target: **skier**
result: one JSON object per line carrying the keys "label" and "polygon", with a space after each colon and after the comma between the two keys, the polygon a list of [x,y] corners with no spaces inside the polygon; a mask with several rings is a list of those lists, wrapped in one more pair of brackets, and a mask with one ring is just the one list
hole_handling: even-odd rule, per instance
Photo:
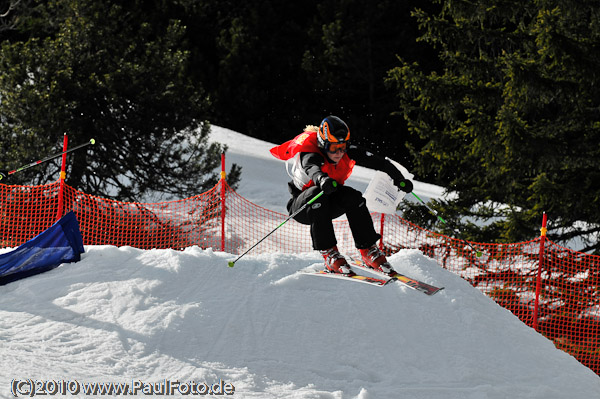
{"label": "skier", "polygon": [[270,150],[273,156],[286,162],[286,167],[292,180],[288,185],[292,197],[287,204],[287,209],[290,215],[298,210],[321,191],[325,193],[304,210],[293,218],[300,223],[309,225],[314,249],[319,251],[324,258],[326,269],[331,272],[354,275],[344,256],[339,253],[332,220],[346,214],[356,247],[366,265],[392,277],[396,274],[383,253],[375,243],[382,237],[375,231],[370,213],[361,192],[344,184],[350,175],[355,164],[387,173],[398,188],[407,193],[412,191],[413,186],[390,161],[355,145],[350,145],[350,131],[345,122],[336,116],[328,116],[321,122],[320,127],[308,125],[302,134]]}

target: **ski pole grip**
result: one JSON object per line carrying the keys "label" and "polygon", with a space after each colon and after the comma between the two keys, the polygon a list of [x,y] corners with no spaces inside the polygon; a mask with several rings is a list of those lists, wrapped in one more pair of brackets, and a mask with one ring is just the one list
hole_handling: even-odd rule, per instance
{"label": "ski pole grip", "polygon": [[[314,197],[305,204],[307,205],[311,204],[321,196],[324,194],[324,191],[322,191]],[[333,186],[334,184],[334,187],[338,184],[334,181]],[[301,208],[302,209],[305,207]]]}

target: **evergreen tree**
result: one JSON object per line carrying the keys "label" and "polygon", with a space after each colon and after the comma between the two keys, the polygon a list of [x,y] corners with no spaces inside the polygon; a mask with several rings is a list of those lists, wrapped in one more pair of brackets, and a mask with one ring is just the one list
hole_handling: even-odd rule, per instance
{"label": "evergreen tree", "polygon": [[[60,150],[63,133],[68,133],[72,146],[96,139],[96,145],[70,155],[67,183],[87,193],[134,201],[151,192],[163,192],[167,198],[195,195],[214,186],[219,178],[215,170],[219,165],[222,145],[208,143],[210,125],[205,121],[210,104],[201,86],[189,77],[189,54],[184,41],[186,27],[177,19],[167,17],[179,13],[160,1],[136,1],[51,0],[36,2],[34,11],[21,21],[18,38],[3,36],[0,61],[0,147],[5,155],[0,166],[5,169],[21,165],[46,154]],[[42,184],[56,179],[56,164],[49,164],[10,179],[12,183]],[[235,164],[227,177],[233,186],[239,178],[239,169]]]}
{"label": "evergreen tree", "polygon": [[426,48],[415,43],[417,26],[410,16],[410,10],[421,2],[388,0],[375,2],[367,2],[355,0],[329,0],[320,2],[317,11],[310,24],[309,38],[311,45],[304,54],[302,68],[308,74],[311,84],[311,94],[314,98],[314,107],[309,110],[317,122],[327,114],[334,114],[344,118],[350,127],[354,141],[396,159],[409,167],[410,161],[404,144],[407,138],[405,122],[394,114],[394,92],[386,87],[384,83],[387,72],[396,63],[396,54],[400,54],[411,60],[428,60]]}
{"label": "evergreen tree", "polygon": [[[306,110],[315,101],[307,94],[310,83],[301,69],[302,55],[307,45],[306,24],[313,14],[316,7],[316,1],[284,2],[271,0],[249,2],[207,1],[196,7],[195,19],[200,22],[189,37],[195,48],[195,54],[198,58],[196,73],[204,75],[200,78],[204,82],[213,102],[213,122],[258,138],[279,142],[295,134],[308,123],[316,123],[306,117]],[[205,65],[209,65],[211,75],[207,76]],[[206,37],[212,37],[212,43],[206,41]]]}
{"label": "evergreen tree", "polygon": [[[434,71],[400,59],[401,65],[390,72],[388,82],[397,86],[400,103],[400,111],[408,121],[410,132],[426,142],[424,146],[411,148],[417,164],[416,174],[433,176],[436,182],[456,193],[456,198],[437,204],[440,212],[463,231],[467,240],[516,242],[537,236],[543,210],[547,212],[551,221],[549,237],[559,242],[577,237],[583,242],[582,251],[599,251],[600,247],[595,235],[600,227],[599,188],[597,184],[600,162],[598,143],[600,122],[600,96],[598,92],[600,61],[597,50],[600,45],[600,5],[593,1],[535,1],[529,2],[488,0],[479,2],[441,1],[442,11],[437,14],[415,11],[423,33],[421,39],[436,47],[442,67]],[[408,209],[407,216],[416,211]]]}
{"label": "evergreen tree", "polygon": [[405,124],[401,117],[390,115],[395,110],[394,91],[386,88],[384,82],[387,71],[395,65],[397,53],[415,60],[429,59],[428,47],[415,42],[418,28],[409,11],[421,2],[414,0],[400,2],[388,0],[376,3],[353,0],[338,0],[291,2],[272,0],[240,2],[208,0],[194,5],[188,17],[192,22],[187,37],[193,47],[194,77],[203,82],[214,106],[211,120],[216,124],[234,129],[249,135],[277,143],[295,135],[308,123],[317,124],[328,114],[340,115],[349,123],[354,140],[373,148],[377,144],[385,154],[405,162],[407,153],[403,144],[407,137]]}

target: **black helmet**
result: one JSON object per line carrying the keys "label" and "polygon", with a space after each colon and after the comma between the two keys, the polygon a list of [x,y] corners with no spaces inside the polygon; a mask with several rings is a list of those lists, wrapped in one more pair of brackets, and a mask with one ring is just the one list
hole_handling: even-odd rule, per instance
{"label": "black helmet", "polygon": [[319,147],[327,151],[329,151],[331,144],[334,144],[334,148],[343,143],[345,143],[343,147],[345,151],[346,145],[350,138],[350,132],[348,127],[344,121],[337,117],[330,115],[323,119],[318,130],[318,143]]}

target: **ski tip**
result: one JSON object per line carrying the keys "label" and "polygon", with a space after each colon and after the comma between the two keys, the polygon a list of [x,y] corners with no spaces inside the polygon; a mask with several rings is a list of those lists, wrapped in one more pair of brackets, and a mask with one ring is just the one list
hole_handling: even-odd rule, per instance
{"label": "ski tip", "polygon": [[436,288],[431,290],[425,291],[421,291],[424,293],[429,296],[432,296],[445,289],[443,288],[445,287],[434,287]]}

